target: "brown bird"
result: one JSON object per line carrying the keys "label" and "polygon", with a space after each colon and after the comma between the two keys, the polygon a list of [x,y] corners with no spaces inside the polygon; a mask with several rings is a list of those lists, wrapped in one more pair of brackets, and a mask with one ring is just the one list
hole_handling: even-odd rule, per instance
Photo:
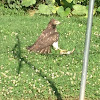
{"label": "brown bird", "polygon": [[[37,40],[33,45],[28,47],[27,49],[30,51],[38,52],[42,54],[50,53],[51,51],[51,46],[53,46],[55,50],[60,50],[61,55],[62,54],[69,54],[73,52],[73,49],[72,51],[68,51],[68,52],[65,50],[60,49],[58,46],[59,33],[58,33],[56,29],[56,25],[60,24],[60,22],[54,19],[51,19],[47,27],[38,38]],[[64,50],[64,53],[63,52]]]}

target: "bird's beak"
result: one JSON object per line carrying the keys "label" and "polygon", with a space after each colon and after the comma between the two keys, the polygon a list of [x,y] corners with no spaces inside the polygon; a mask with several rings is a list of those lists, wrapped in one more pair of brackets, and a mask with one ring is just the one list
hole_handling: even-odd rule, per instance
{"label": "bird's beak", "polygon": [[54,25],[57,25],[61,23],[58,21],[53,22],[56,24]]}

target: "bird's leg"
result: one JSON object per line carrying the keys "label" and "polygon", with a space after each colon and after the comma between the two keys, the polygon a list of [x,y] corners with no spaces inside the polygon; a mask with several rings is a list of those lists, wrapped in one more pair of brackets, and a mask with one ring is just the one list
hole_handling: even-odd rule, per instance
{"label": "bird's leg", "polygon": [[75,51],[75,47],[72,51],[62,50],[61,48],[60,53],[61,55],[66,54],[68,55],[73,53]]}
{"label": "bird's leg", "polygon": [[65,51],[61,49],[58,45],[58,40],[56,43],[55,41],[52,45],[55,50],[60,50],[60,52],[63,51]]}
{"label": "bird's leg", "polygon": [[62,55],[63,54],[72,54],[73,53],[75,49],[74,49],[71,51],[64,50],[59,47],[58,45],[58,41],[56,42],[55,42],[52,44],[54,49],[56,50],[60,50],[60,54]]}
{"label": "bird's leg", "polygon": [[55,50],[66,51],[66,50],[61,49],[58,45],[58,40],[56,43],[55,41],[52,45]]}

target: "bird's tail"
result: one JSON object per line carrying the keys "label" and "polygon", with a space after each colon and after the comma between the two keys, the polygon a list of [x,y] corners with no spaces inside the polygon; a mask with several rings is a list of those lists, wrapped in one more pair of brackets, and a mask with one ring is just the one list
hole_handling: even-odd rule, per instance
{"label": "bird's tail", "polygon": [[27,50],[30,51],[34,51],[34,46],[30,46],[26,47]]}
{"label": "bird's tail", "polygon": [[75,47],[72,51],[69,51],[60,49],[60,53],[61,55],[66,54],[68,55],[73,53],[75,51]]}

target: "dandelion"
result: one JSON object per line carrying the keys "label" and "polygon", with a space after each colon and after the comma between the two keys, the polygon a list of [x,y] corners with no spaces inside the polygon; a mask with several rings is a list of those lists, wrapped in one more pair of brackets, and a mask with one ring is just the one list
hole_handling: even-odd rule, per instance
{"label": "dandelion", "polygon": [[46,79],[46,77],[43,78]]}
{"label": "dandelion", "polygon": [[55,91],[52,92],[55,94]]}
{"label": "dandelion", "polygon": [[28,77],[28,73],[26,76]]}
{"label": "dandelion", "polygon": [[93,78],[92,74],[91,76],[90,74],[90,78]]}
{"label": "dandelion", "polygon": [[9,94],[9,92],[6,93]]}
{"label": "dandelion", "polygon": [[74,83],[74,81],[71,81],[72,86]]}
{"label": "dandelion", "polygon": [[52,90],[53,89],[49,88],[49,94],[52,94]]}
{"label": "dandelion", "polygon": [[29,97],[24,97],[27,99]]}
{"label": "dandelion", "polygon": [[46,81],[48,85],[49,83],[48,79],[47,81]]}
{"label": "dandelion", "polygon": [[100,91],[96,91],[97,95],[99,92]]}
{"label": "dandelion", "polygon": [[4,36],[3,40],[6,40],[7,38],[7,36]]}
{"label": "dandelion", "polygon": [[37,69],[34,71],[39,72],[39,70]]}
{"label": "dandelion", "polygon": [[69,76],[71,74],[69,72],[65,72],[67,73],[65,74]]}
{"label": "dandelion", "polygon": [[20,73],[23,74],[23,72]]}
{"label": "dandelion", "polygon": [[4,96],[8,96],[4,93],[3,94]]}
{"label": "dandelion", "polygon": [[12,87],[8,87],[8,89],[12,90],[14,88]]}
{"label": "dandelion", "polygon": [[71,77],[70,80],[73,80]]}
{"label": "dandelion", "polygon": [[15,86],[18,86],[16,83]]}
{"label": "dandelion", "polygon": [[0,31],[1,32],[3,32],[3,30]]}
{"label": "dandelion", "polygon": [[36,96],[37,96],[36,92],[35,95]]}
{"label": "dandelion", "polygon": [[37,79],[40,81],[41,81],[41,79]]}
{"label": "dandelion", "polygon": [[0,67],[1,70],[5,68],[4,67],[2,64]]}
{"label": "dandelion", "polygon": [[34,83],[33,85],[33,89],[36,89],[36,87]]}
{"label": "dandelion", "polygon": [[41,92],[39,88],[36,90],[40,93]]}
{"label": "dandelion", "polygon": [[62,71],[59,72],[63,75],[64,75],[64,72]]}
{"label": "dandelion", "polygon": [[14,85],[16,82],[16,80],[11,80]]}
{"label": "dandelion", "polygon": [[29,89],[29,93],[32,93],[31,89],[30,91]]}

